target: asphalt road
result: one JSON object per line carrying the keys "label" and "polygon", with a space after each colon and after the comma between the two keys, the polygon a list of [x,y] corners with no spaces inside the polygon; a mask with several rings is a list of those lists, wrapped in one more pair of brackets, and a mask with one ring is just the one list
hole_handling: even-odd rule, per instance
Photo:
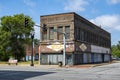
{"label": "asphalt road", "polygon": [[42,68],[38,66],[37,67],[23,66],[0,66],[0,80],[120,80],[120,63],[113,63],[111,64],[110,64],[102,66],[95,67],[89,68]]}

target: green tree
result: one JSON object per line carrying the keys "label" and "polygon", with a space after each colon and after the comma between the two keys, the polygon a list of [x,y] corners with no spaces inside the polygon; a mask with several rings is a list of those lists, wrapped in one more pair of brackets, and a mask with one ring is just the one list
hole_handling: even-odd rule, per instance
{"label": "green tree", "polygon": [[112,55],[117,58],[120,57],[120,50],[119,50],[117,45],[112,45],[111,49],[112,47]]}
{"label": "green tree", "polygon": [[119,40],[117,46],[120,51],[120,42]]}
{"label": "green tree", "polygon": [[38,39],[34,39],[34,41],[35,45],[39,45],[40,44],[40,40]]}
{"label": "green tree", "polygon": [[8,60],[10,54],[9,53],[9,45],[7,45],[11,42],[9,40],[10,38],[10,34],[11,36],[10,32],[2,31],[2,29],[1,31],[2,27],[0,27],[0,60]]}
{"label": "green tree", "polygon": [[[9,16],[3,16],[1,19],[1,35],[0,33],[1,39],[5,39],[5,41],[3,40],[6,45],[6,49],[2,50],[5,51],[1,53],[3,54],[7,54],[8,52],[6,51],[9,51],[9,54],[13,56],[19,60],[25,55],[25,49],[24,51],[25,47],[24,49],[25,44],[29,44],[30,43],[29,40],[30,42],[29,38],[30,40],[29,36],[31,31],[34,30],[33,25],[34,27],[34,23],[30,17],[23,14],[15,14],[17,15]],[[25,22],[25,17],[28,21],[28,24],[25,28],[24,20]],[[2,38],[2,36],[4,37],[6,35],[7,35],[10,37]],[[3,43],[2,46],[3,48]],[[7,41],[8,39],[8,43]]]}

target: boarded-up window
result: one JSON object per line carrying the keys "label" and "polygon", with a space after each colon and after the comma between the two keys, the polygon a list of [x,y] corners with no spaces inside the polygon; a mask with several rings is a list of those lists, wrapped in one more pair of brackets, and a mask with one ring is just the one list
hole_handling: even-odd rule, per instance
{"label": "boarded-up window", "polygon": [[44,40],[47,40],[47,31],[43,32],[43,33],[42,37],[43,35],[42,39]]}
{"label": "boarded-up window", "polygon": [[[63,31],[63,27],[61,25],[59,28],[58,26],[58,31],[57,36],[58,40],[62,40],[63,38],[63,33],[62,35]],[[59,33],[60,32],[62,33]]]}
{"label": "boarded-up window", "polygon": [[66,39],[70,39],[70,26],[65,26],[65,27]]}
{"label": "boarded-up window", "polygon": [[55,28],[51,27],[50,26],[49,33],[49,39],[52,40],[54,39],[54,34],[53,29]]}

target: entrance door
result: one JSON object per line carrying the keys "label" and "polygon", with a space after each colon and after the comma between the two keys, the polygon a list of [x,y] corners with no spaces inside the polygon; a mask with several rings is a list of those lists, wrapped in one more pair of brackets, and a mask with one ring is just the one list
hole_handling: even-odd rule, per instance
{"label": "entrance door", "polygon": [[102,54],[102,62],[104,62],[104,54]]}
{"label": "entrance door", "polygon": [[94,53],[91,53],[91,62],[94,63]]}
{"label": "entrance door", "polygon": [[67,57],[66,61],[67,63],[65,64],[70,65],[72,65],[72,55],[70,54],[68,55],[66,55],[66,59]]}
{"label": "entrance door", "polygon": [[48,56],[44,54],[41,54],[41,63],[44,64],[48,64]]}

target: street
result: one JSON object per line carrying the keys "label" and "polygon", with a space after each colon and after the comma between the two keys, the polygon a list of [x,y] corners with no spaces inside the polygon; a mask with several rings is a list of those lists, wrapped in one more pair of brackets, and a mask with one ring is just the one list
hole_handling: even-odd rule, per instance
{"label": "street", "polygon": [[13,66],[0,66],[0,80],[119,80],[120,78],[120,63],[113,63],[111,64],[100,66],[89,68],[42,68],[38,66],[33,67],[29,66],[18,66],[20,65],[16,66],[15,65]]}

